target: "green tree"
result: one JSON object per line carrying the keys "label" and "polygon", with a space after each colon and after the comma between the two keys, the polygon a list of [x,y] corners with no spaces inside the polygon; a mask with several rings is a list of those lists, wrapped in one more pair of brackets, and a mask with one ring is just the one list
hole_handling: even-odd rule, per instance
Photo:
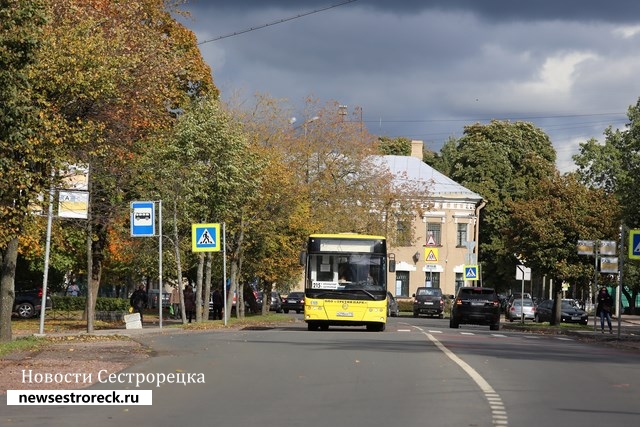
{"label": "green tree", "polygon": [[407,156],[411,155],[411,140],[407,138],[403,137],[393,138],[383,136],[378,138],[378,149],[382,155],[394,155]]}
{"label": "green tree", "polygon": [[[601,145],[597,140],[592,139],[580,145],[580,152],[572,157],[577,166],[577,173],[581,182],[592,188],[602,189],[606,194],[611,195],[617,199],[621,212],[621,222],[630,228],[640,228],[640,219],[637,215],[640,205],[640,98],[635,105],[629,106],[627,115],[630,120],[625,130],[607,128],[604,133],[605,139]],[[640,290],[640,264],[634,260],[625,260],[623,276],[625,281],[622,291],[633,308]],[[626,252],[621,255],[626,258]]]}
{"label": "green tree", "polygon": [[[572,284],[572,289],[591,283],[594,276],[593,259],[577,254],[576,247],[578,240],[615,240],[618,231],[619,219],[619,211],[616,199],[599,189],[590,189],[579,182],[575,174],[562,175],[556,173],[543,180],[524,198],[512,203],[510,227],[505,230],[506,250],[513,252],[518,252],[526,258],[526,264],[535,271],[541,272],[558,284],[564,281]],[[595,290],[586,288],[579,289],[584,297]]]}
{"label": "green tree", "polygon": [[436,165],[449,169],[442,171],[458,183],[483,196],[487,203],[480,216],[479,260],[483,266],[483,279],[486,284],[501,289],[505,283],[509,283],[515,269],[516,260],[510,247],[505,240],[505,230],[509,229],[513,206],[535,190],[541,180],[555,173],[555,151],[547,135],[530,123],[492,120],[488,125],[477,124],[466,126],[463,135],[455,144],[451,140],[447,145]]}
{"label": "green tree", "polygon": [[14,297],[14,282],[18,251],[18,239],[24,227],[24,221],[28,216],[31,203],[46,189],[57,158],[55,143],[49,138],[39,138],[44,136],[38,130],[41,106],[34,101],[28,74],[29,67],[36,59],[40,46],[42,29],[46,22],[46,13],[43,1],[4,1],[0,2],[0,106],[0,191],[0,215],[2,219],[0,226],[0,259],[1,263],[0,292],[0,341],[12,340],[11,319]]}

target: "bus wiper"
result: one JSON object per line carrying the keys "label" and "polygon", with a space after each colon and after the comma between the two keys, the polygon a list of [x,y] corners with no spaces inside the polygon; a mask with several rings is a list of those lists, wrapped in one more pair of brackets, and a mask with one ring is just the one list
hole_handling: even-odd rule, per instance
{"label": "bus wiper", "polygon": [[373,300],[377,300],[376,299],[375,295],[374,295],[365,289],[361,288],[355,288],[351,289],[345,290],[347,292],[359,291],[366,294],[368,296]]}

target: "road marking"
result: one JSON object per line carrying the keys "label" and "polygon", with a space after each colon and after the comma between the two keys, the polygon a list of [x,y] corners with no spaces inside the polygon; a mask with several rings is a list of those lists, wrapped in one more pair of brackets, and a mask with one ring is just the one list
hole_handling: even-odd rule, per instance
{"label": "road marking", "polygon": [[437,333],[439,334],[444,333],[442,331],[438,330],[430,330],[427,332],[432,333]]}
{"label": "road marking", "polygon": [[554,337],[558,340],[568,341],[572,341],[575,339],[564,337]]}
{"label": "road marking", "polygon": [[401,332],[411,332],[411,330],[409,329],[399,329],[396,331]]}
{"label": "road marking", "polygon": [[469,332],[468,332],[460,332],[461,335],[467,335],[472,336],[476,334]]}
{"label": "road marking", "polygon": [[[424,335],[439,349],[456,364],[477,384],[484,394],[487,401],[491,409],[493,425],[498,426],[508,426],[508,417],[500,396],[482,376],[468,364],[447,348],[437,339],[431,334],[422,330],[421,328],[414,326],[417,329]],[[460,333],[464,335],[475,335],[470,333]]]}

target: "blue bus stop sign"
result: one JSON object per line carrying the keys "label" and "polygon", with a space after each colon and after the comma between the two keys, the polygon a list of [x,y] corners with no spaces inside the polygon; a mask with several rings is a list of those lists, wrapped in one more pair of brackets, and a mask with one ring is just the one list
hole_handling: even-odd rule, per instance
{"label": "blue bus stop sign", "polygon": [[131,237],[146,237],[155,236],[155,202],[151,201],[145,201],[141,202],[131,202]]}

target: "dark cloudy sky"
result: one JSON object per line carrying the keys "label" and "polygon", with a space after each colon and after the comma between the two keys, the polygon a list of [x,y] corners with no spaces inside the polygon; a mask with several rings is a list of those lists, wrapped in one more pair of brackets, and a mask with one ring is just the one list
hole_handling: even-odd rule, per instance
{"label": "dark cloudy sky", "polygon": [[627,109],[640,98],[640,0],[543,0],[523,2],[512,0],[359,0],[340,5],[344,0],[189,0],[185,8],[192,13],[192,18],[183,22],[197,35],[205,59],[212,69],[214,80],[225,98],[239,92],[249,99],[256,92],[287,99],[298,109],[307,95],[361,109],[367,127],[372,134],[422,139],[428,148],[437,151],[449,136],[461,137],[464,125],[496,119],[532,121],[549,135],[558,153],[558,166],[562,172],[572,169],[571,155],[577,152],[577,144],[591,138],[602,140],[605,127],[624,128]]}

